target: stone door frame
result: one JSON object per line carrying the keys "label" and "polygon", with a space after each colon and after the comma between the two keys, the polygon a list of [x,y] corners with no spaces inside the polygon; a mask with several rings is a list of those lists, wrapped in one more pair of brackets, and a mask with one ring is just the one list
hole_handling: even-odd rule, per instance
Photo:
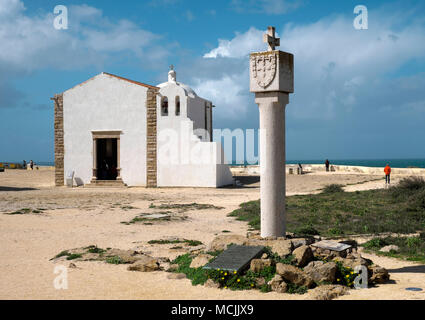
{"label": "stone door frame", "polygon": [[121,175],[120,158],[120,139],[122,132],[121,130],[112,130],[110,131],[92,131],[93,147],[93,160],[92,179],[92,183],[96,181],[97,181],[97,140],[102,139],[117,139],[117,176],[116,181],[122,181]]}

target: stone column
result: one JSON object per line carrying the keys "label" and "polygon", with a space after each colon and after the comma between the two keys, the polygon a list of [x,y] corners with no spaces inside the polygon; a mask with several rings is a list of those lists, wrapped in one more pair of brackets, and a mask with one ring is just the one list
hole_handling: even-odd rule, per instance
{"label": "stone column", "polygon": [[260,166],[261,178],[260,182],[261,204],[261,237],[282,237],[286,235],[285,198],[286,191],[285,178],[286,170],[285,159],[285,108],[289,101],[289,93],[293,93],[293,55],[273,48],[281,43],[274,35],[274,28],[270,26],[263,40],[269,44],[269,50],[265,52],[258,52],[250,54],[250,91],[255,93],[255,100],[259,107],[260,117]]}
{"label": "stone column", "polygon": [[284,236],[286,231],[285,228],[285,190],[286,186],[285,167],[285,109],[286,105],[289,101],[289,95],[284,93],[275,92],[263,93],[256,94],[255,102],[259,105],[260,121],[260,134],[261,188],[260,192],[261,196],[261,233],[262,237],[273,236]]}

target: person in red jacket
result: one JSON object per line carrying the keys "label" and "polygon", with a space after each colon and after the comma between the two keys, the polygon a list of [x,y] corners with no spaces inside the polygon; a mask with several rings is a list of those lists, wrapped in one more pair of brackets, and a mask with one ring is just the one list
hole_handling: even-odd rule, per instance
{"label": "person in red jacket", "polygon": [[384,169],[386,180],[386,184],[390,184],[390,180],[391,168],[388,163],[387,165],[386,163],[386,167]]}

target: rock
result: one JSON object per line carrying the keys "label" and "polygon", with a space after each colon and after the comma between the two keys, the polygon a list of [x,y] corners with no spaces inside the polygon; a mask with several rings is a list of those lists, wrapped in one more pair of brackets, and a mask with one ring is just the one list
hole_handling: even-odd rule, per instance
{"label": "rock", "polygon": [[121,261],[121,263],[126,264],[130,264],[134,263],[140,259],[145,256],[139,254],[137,251],[131,250],[111,249],[110,248],[105,256],[106,257],[119,257]]}
{"label": "rock", "polygon": [[337,256],[336,253],[330,250],[316,247],[315,249],[314,247],[314,256],[320,259],[331,260]]}
{"label": "rock", "polygon": [[314,259],[314,256],[312,251],[310,247],[305,245],[302,246],[298,248],[293,251],[293,255],[294,255],[297,262],[297,264],[299,267],[303,267],[307,265],[308,263]]}
{"label": "rock", "polygon": [[337,257],[332,260],[335,262],[340,262],[342,263],[344,267],[350,268],[354,270],[355,267],[361,265],[368,267],[367,266],[371,265],[371,260],[363,258],[348,259],[348,258]]}
{"label": "rock", "polygon": [[305,286],[309,288],[313,286],[314,282],[312,278],[304,272],[298,268],[294,266],[280,263],[276,263],[276,273],[281,276],[287,282],[297,284],[295,285]]}
{"label": "rock", "polygon": [[219,283],[215,283],[212,279],[209,279],[205,282],[204,286],[210,288],[220,288],[220,284]]}
{"label": "rock", "polygon": [[335,279],[337,268],[336,263],[332,262],[324,263],[321,261],[312,261],[304,268],[304,272],[308,275],[316,282],[328,282],[332,283],[336,280]]}
{"label": "rock", "polygon": [[265,267],[268,267],[272,265],[272,260],[270,259],[253,259],[252,261],[251,259],[250,270],[251,271],[257,273],[262,271]]}
{"label": "rock", "polygon": [[283,280],[282,276],[281,276],[277,274],[273,277],[273,279],[268,282],[268,284],[271,288],[271,290],[280,293],[285,293],[287,290],[287,285]]}
{"label": "rock", "polygon": [[261,236],[259,231],[256,231],[252,232],[248,232],[247,234],[247,238],[250,239],[261,239]]}
{"label": "rock", "polygon": [[264,286],[262,285],[266,284],[265,278],[263,277],[259,277],[261,278],[257,278],[256,281],[256,286],[259,287]]}
{"label": "rock", "polygon": [[178,264],[170,264],[168,268],[168,269],[165,270],[168,272],[173,272],[177,270],[179,266]]}
{"label": "rock", "polygon": [[268,258],[268,254],[267,253],[263,253],[262,257],[260,258],[263,259],[267,259]]}
{"label": "rock", "polygon": [[169,273],[167,276],[168,279],[177,279],[175,280],[185,279],[186,277],[187,276],[183,273]]}
{"label": "rock", "polygon": [[312,261],[304,268],[304,272],[309,272],[313,270],[313,269],[323,265],[325,263],[322,261]]}
{"label": "rock", "polygon": [[155,271],[160,269],[160,267],[159,263],[157,259],[149,256],[142,256],[142,258],[141,258],[127,268],[127,270],[132,271],[146,272],[150,272]]}
{"label": "rock", "polygon": [[192,253],[193,254],[201,253],[206,247],[205,245],[201,245],[197,246],[188,248],[188,252]]}
{"label": "rock", "polygon": [[239,235],[220,235],[214,239],[210,244],[208,248],[208,251],[210,251],[225,250],[229,244],[243,245],[246,243],[247,239],[246,237]]}
{"label": "rock", "polygon": [[319,286],[311,291],[310,299],[314,300],[331,300],[348,293],[349,291],[347,287],[340,285],[322,285],[324,286]]}
{"label": "rock", "polygon": [[351,246],[352,248],[357,249],[358,245],[357,241],[355,240],[347,239],[349,240],[343,240],[338,242],[341,243],[346,244]]}
{"label": "rock", "polygon": [[381,252],[388,252],[392,251],[397,252],[400,250],[398,246],[396,245],[389,245],[384,247],[379,250]]}
{"label": "rock", "polygon": [[77,267],[74,263],[70,263],[68,267],[72,269],[78,268]]}
{"label": "rock", "polygon": [[276,240],[271,243],[271,251],[277,254],[281,257],[283,258],[291,254],[294,248],[293,244],[291,240],[287,240],[281,239],[283,240],[278,239],[280,240]]}
{"label": "rock", "polygon": [[296,238],[291,240],[293,244],[294,249],[298,248],[302,246],[310,245],[310,244],[314,243],[315,239],[313,238]]}
{"label": "rock", "polygon": [[375,265],[368,268],[368,269],[371,274],[371,276],[369,280],[369,283],[381,284],[386,283],[390,279],[388,271],[384,268],[377,265]]}
{"label": "rock", "polygon": [[212,255],[206,254],[200,254],[193,259],[190,265],[190,268],[197,268],[205,266],[213,257]]}

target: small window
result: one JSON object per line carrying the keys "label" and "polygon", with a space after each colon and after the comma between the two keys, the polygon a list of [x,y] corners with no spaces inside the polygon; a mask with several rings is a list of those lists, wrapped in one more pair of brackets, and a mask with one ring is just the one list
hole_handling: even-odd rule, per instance
{"label": "small window", "polygon": [[167,97],[163,97],[161,105],[161,115],[164,116],[168,116],[168,99]]}
{"label": "small window", "polygon": [[175,99],[175,115],[178,116],[180,115],[180,99],[178,95]]}

